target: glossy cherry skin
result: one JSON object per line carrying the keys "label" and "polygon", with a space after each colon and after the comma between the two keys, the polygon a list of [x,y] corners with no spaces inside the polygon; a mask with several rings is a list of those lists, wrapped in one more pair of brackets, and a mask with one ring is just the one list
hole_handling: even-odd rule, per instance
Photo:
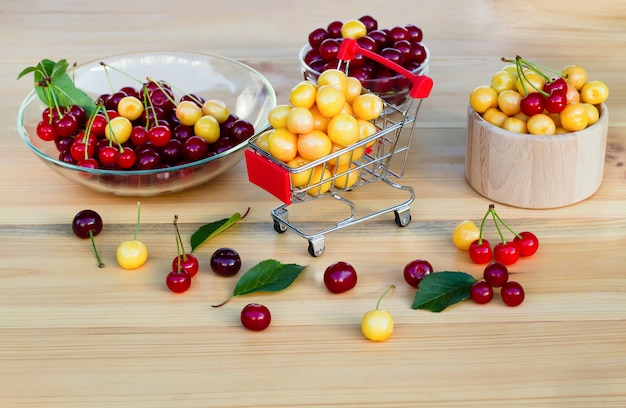
{"label": "glossy cherry skin", "polygon": [[339,261],[328,266],[325,271],[323,277],[326,288],[332,293],[343,293],[355,287],[358,279],[355,268],[347,262]]}
{"label": "glossy cherry skin", "polygon": [[241,323],[246,329],[254,331],[261,331],[267,328],[271,322],[271,314],[269,310],[266,306],[256,303],[250,303],[243,308],[240,315]]}
{"label": "glossy cherry skin", "polygon": [[236,275],[239,271],[241,267],[241,260],[239,254],[234,249],[228,248],[220,248],[213,253],[210,259],[210,266],[214,273],[221,276],[228,277]]}
{"label": "glossy cherry skin", "polygon": [[171,139],[171,131],[168,126],[164,125],[159,125],[151,127],[148,131],[148,139],[154,146],[161,147],[165,146]]}
{"label": "glossy cherry skin", "polygon": [[96,212],[90,209],[86,209],[78,212],[74,217],[72,223],[72,230],[76,236],[85,239],[100,233],[103,227],[103,222],[101,216]]}
{"label": "glossy cherry skin", "polygon": [[56,140],[58,135],[53,125],[48,122],[40,121],[37,126],[36,131],[37,135],[44,141],[51,141]]}
{"label": "glossy cherry skin", "polygon": [[493,289],[491,285],[484,281],[478,281],[473,284],[470,289],[470,297],[475,303],[480,304],[485,304],[492,300],[494,294]]}
{"label": "glossy cherry skin", "polygon": [[378,22],[375,18],[370,15],[364,15],[359,18],[359,19],[365,26],[366,27],[366,31],[369,32],[378,28]]}
{"label": "glossy cherry skin", "polygon": [[523,287],[519,283],[514,281],[510,281],[505,284],[501,289],[501,297],[504,303],[509,306],[513,307],[517,306],[523,302],[525,298],[525,293]]}
{"label": "glossy cherry skin", "polygon": [[186,270],[182,269],[180,271],[174,270],[169,273],[166,278],[166,285],[171,292],[178,293],[182,293],[186,291],[190,288],[191,284],[191,276]]}
{"label": "glossy cherry skin", "polygon": [[514,242],[516,242],[520,251],[520,256],[524,257],[533,255],[537,251],[539,247],[539,241],[535,234],[525,231],[520,233],[514,238]]}
{"label": "glossy cherry skin", "polygon": [[195,255],[187,253],[188,254],[177,256],[172,260],[172,270],[177,271],[179,267],[180,262],[180,269],[186,270],[191,277],[195,276],[197,274],[199,267],[199,263],[198,259]]}
{"label": "glossy cherry skin", "polygon": [[322,41],[324,41],[329,36],[328,31],[324,28],[320,27],[310,32],[308,36],[308,41],[312,49],[313,48],[318,48]]}
{"label": "glossy cherry skin", "polygon": [[425,276],[433,272],[433,268],[431,264],[427,261],[422,259],[416,259],[406,264],[403,271],[403,275],[406,282],[411,286],[418,288],[420,283]]}
{"label": "glossy cherry skin", "polygon": [[128,169],[134,166],[136,162],[136,153],[132,148],[128,147],[124,147],[122,152],[118,156],[116,161],[116,165],[123,169]]}
{"label": "glossy cherry skin", "polygon": [[509,272],[507,267],[503,264],[499,262],[493,262],[485,267],[483,274],[483,277],[486,282],[493,287],[501,287],[508,281],[509,277]]}
{"label": "glossy cherry skin", "polygon": [[558,93],[558,92],[549,95],[545,100],[545,109],[550,113],[560,113],[564,109],[567,104],[567,95],[563,93]]}
{"label": "glossy cherry skin", "polygon": [[471,243],[469,249],[468,248],[469,255],[472,261],[477,264],[485,264],[492,260],[492,252],[489,241],[483,238],[481,243],[480,240],[476,240]]}
{"label": "glossy cherry skin", "polygon": [[105,146],[98,151],[98,159],[100,163],[104,166],[108,166],[115,165],[120,152],[117,147],[111,146]]}
{"label": "glossy cherry skin", "polygon": [[78,121],[72,114],[66,114],[61,117],[54,123],[54,127],[56,132],[59,136],[71,136],[77,131],[78,127]]}
{"label": "glossy cherry skin", "polygon": [[494,246],[493,253],[495,260],[505,265],[511,265],[517,262],[520,256],[520,252],[517,243],[513,241],[506,242],[500,242]]}
{"label": "glossy cherry skin", "polygon": [[530,92],[521,99],[520,104],[520,108],[523,113],[529,117],[543,112],[545,107],[545,97],[541,93],[537,92]]}
{"label": "glossy cherry skin", "polygon": [[543,87],[543,91],[547,92],[549,94],[557,93],[561,93],[566,94],[567,92],[567,82],[561,77],[554,77],[550,81],[546,81]]}

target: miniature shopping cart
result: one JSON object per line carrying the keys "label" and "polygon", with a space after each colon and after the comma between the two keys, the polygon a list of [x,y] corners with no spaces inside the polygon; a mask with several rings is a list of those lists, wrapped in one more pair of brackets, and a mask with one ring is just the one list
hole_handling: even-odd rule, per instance
{"label": "miniature shopping cart", "polygon": [[[264,129],[251,138],[245,156],[249,180],[280,199],[284,203],[271,211],[275,231],[284,233],[288,228],[308,240],[308,251],[311,256],[320,256],[325,248],[324,235],[341,228],[394,211],[396,225],[403,227],[411,222],[410,205],[416,196],[412,187],[395,183],[391,178],[402,179],[419,108],[423,99],[428,97],[433,85],[432,79],[423,75],[415,75],[402,67],[370,51],[361,48],[355,40],[344,39],[339,50],[339,68],[348,72],[350,62],[358,54],[376,61],[401,74],[411,81],[409,102],[403,107],[384,102],[382,114],[373,122],[378,131],[370,136],[340,150],[296,168],[291,167],[272,156],[257,143],[262,135],[271,129]],[[289,206],[320,200],[324,198],[345,204],[349,210],[349,215],[338,220],[330,222],[330,226],[321,230],[309,232],[289,220]],[[356,203],[347,197],[357,188],[381,180],[391,188],[404,193],[408,198],[394,205],[362,215],[357,213]],[[303,175],[308,182],[297,186],[292,183],[295,175]]]}

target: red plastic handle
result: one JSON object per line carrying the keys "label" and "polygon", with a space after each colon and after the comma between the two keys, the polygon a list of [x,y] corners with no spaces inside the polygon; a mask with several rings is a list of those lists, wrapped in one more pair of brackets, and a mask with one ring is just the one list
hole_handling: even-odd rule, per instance
{"label": "red plastic handle", "polygon": [[423,75],[416,75],[403,67],[369,50],[362,48],[355,39],[349,38],[344,38],[341,42],[338,52],[338,59],[348,61],[356,58],[356,54],[361,54],[366,57],[378,62],[404,76],[410,80],[412,84],[409,95],[414,98],[428,98],[433,86],[433,81],[430,77]]}

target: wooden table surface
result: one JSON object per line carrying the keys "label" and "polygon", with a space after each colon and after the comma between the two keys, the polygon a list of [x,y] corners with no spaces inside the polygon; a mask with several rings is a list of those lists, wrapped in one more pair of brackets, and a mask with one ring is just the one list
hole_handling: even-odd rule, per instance
{"label": "wooden table surface", "polygon": [[[5,408],[190,407],[626,407],[626,399],[626,91],[625,77],[626,11],[623,1],[493,1],[385,2],[165,1],[48,2],[7,0],[0,6],[0,187],[0,406]],[[82,62],[121,52],[172,49],[222,54],[257,68],[274,85],[279,102],[285,102],[288,90],[301,78],[296,54],[311,30],[335,20],[355,18],[371,13],[383,27],[412,23],[421,26],[432,55],[430,74],[436,85],[430,98],[423,103],[403,184],[411,185],[417,193],[410,226],[399,229],[388,215],[328,234],[325,253],[315,258],[308,255],[305,240],[293,233],[276,234],[268,212],[281,203],[248,181],[243,161],[225,176],[195,190],[174,195],[142,199],[142,225],[139,237],[151,251],[148,262],[137,271],[119,269],[113,254],[118,243],[131,237],[136,217],[136,199],[113,197],[83,190],[48,170],[19,140],[15,119],[19,105],[32,86],[30,79],[15,80],[20,70],[45,58]],[[437,314],[410,309],[414,292],[402,279],[402,268],[417,257],[429,260],[437,270],[461,270],[480,278],[482,269],[451,244],[453,226],[465,219],[480,220],[491,201],[475,193],[464,180],[465,125],[468,94],[501,67],[500,57],[517,55],[557,68],[573,63],[584,66],[593,78],[605,81],[612,91],[607,104],[611,112],[604,182],[596,195],[578,204],[550,210],[529,210],[497,205],[498,213],[514,227],[535,232],[542,242],[538,254],[509,267],[528,295],[521,307],[508,308],[498,299],[482,307],[466,301]],[[293,286],[280,293],[247,295],[217,309],[210,306],[229,296],[237,279],[215,277],[207,266],[212,251],[222,246],[234,247],[242,257],[244,270],[267,258],[307,266]],[[176,251],[171,222],[177,213],[185,241],[198,226],[250,208],[248,217],[197,250],[202,267],[189,292],[175,296],[164,287],[164,280]],[[397,322],[392,338],[383,343],[370,343],[360,334],[360,319],[392,282],[397,286],[382,302]],[[89,243],[74,237],[69,226],[75,213],[88,207],[101,213],[106,227],[96,239],[106,267],[97,269]],[[328,294],[321,280],[326,266],[340,260],[354,264],[360,276],[356,289],[341,295]],[[239,323],[240,309],[249,302],[262,302],[272,310],[273,324],[264,332],[247,332]],[[337,211],[333,206],[313,206],[301,217],[313,228]],[[383,186],[373,183],[371,192],[359,194],[365,210],[378,204]]]}

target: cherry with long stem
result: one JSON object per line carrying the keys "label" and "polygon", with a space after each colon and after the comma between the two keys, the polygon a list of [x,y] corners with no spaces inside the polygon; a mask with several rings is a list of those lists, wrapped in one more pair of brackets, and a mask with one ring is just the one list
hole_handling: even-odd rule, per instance
{"label": "cherry with long stem", "polygon": [[172,269],[175,270],[182,268],[186,270],[189,274],[192,277],[196,275],[198,271],[199,267],[199,262],[198,258],[194,255],[186,252],[184,246],[180,233],[178,226],[178,215],[175,215],[173,224],[174,224],[176,239],[177,249],[177,255],[174,259],[172,263]]}

